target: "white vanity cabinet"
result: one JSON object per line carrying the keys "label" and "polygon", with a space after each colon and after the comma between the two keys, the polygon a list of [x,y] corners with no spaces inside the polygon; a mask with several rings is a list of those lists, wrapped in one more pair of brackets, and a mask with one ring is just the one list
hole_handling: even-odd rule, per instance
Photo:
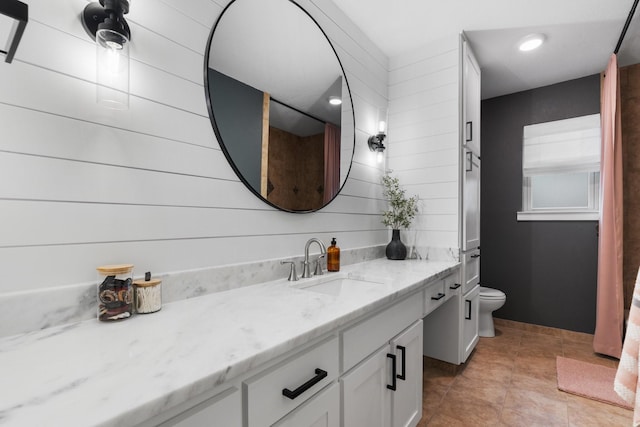
{"label": "white vanity cabinet", "polygon": [[464,253],[462,268],[462,277],[463,281],[462,286],[463,293],[462,304],[462,326],[461,335],[462,339],[460,360],[462,364],[465,362],[479,340],[479,315],[480,285],[480,249],[476,249]]}
{"label": "white vanity cabinet", "polygon": [[444,278],[431,283],[426,286],[424,294],[424,310],[423,317],[428,315],[442,305],[444,305],[450,298],[455,297],[460,294],[459,274],[457,272],[449,275]]}
{"label": "white vanity cabinet", "polygon": [[[472,269],[466,271],[463,264],[463,269],[442,280],[446,283],[446,289],[453,295],[440,306],[428,314],[424,319],[424,338],[423,343],[424,355],[453,364],[460,364],[465,362],[479,340],[478,329],[479,301],[479,275]],[[477,265],[476,258],[470,258],[469,266]],[[467,255],[471,257],[473,253]]]}
{"label": "white vanity cabinet", "polygon": [[334,383],[303,404],[297,409],[275,424],[274,427],[340,427],[340,390],[338,384]]}
{"label": "white vanity cabinet", "polygon": [[[149,420],[139,426],[228,427],[416,427],[422,417],[424,332],[423,325],[452,303],[460,304],[461,292],[459,267],[453,267],[448,274],[433,280],[428,277],[411,292],[372,311],[363,311],[360,316],[303,344],[294,350],[261,364],[230,381]],[[458,324],[442,325],[442,330],[458,340],[460,332]]]}
{"label": "white vanity cabinet", "polygon": [[[219,393],[214,396],[206,399],[200,403],[185,410],[182,406],[177,408],[171,413],[178,413],[174,416],[168,413],[161,414],[161,417],[167,421],[159,421],[158,417],[151,419],[139,426],[178,427],[200,427],[204,426],[223,427],[242,427],[242,410],[241,406],[242,402],[240,390],[237,387],[233,386]],[[194,405],[194,402],[187,402],[188,405]]]}
{"label": "white vanity cabinet", "polygon": [[463,320],[461,354],[461,362],[465,362],[475,347],[479,339],[479,324],[478,320],[479,312],[479,296],[480,286],[476,285],[468,292],[463,297]]}
{"label": "white vanity cabinet", "polygon": [[[295,409],[316,393],[339,377],[339,357],[338,338],[334,336],[317,345],[290,358],[271,368],[267,369],[243,382],[246,401],[246,427],[269,427]],[[316,410],[331,412],[330,407]]]}
{"label": "white vanity cabinet", "polygon": [[415,427],[422,416],[422,321],[418,321],[353,369],[341,379],[343,398],[344,427]]}
{"label": "white vanity cabinet", "polygon": [[377,351],[341,379],[342,394],[343,398],[344,427],[389,427],[391,414],[390,391],[386,385],[391,384],[390,373],[391,361],[389,357],[390,353],[390,345],[386,345]]}
{"label": "white vanity cabinet", "polygon": [[391,405],[392,427],[409,427],[416,426],[422,417],[423,371],[423,322],[420,320],[391,341],[391,351],[395,350],[397,375],[396,390],[391,393]]}
{"label": "white vanity cabinet", "polygon": [[[422,415],[422,330],[423,292],[415,295],[362,322],[343,332],[343,356],[346,372],[340,380],[343,399],[343,427],[411,427],[417,425]],[[368,354],[363,356],[363,349]]]}

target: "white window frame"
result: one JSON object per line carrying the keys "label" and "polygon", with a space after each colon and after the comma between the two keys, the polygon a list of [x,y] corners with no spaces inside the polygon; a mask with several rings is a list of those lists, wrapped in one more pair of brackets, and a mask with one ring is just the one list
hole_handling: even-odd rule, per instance
{"label": "white window frame", "polygon": [[600,195],[599,174],[595,172],[591,172],[588,177],[589,181],[588,186],[588,207],[562,208],[551,209],[547,208],[532,208],[531,177],[523,177],[523,194],[522,211],[517,212],[517,221],[590,221],[599,219],[599,209]]}
{"label": "white window frame", "polygon": [[[550,208],[533,208],[532,204],[533,200],[532,184],[530,175],[525,173],[523,169],[522,192],[522,210],[517,213],[517,221],[589,221],[598,220],[600,216],[600,180],[598,171],[588,170],[588,204],[586,207]],[[575,172],[575,166],[560,167],[553,165],[546,172],[544,165],[539,173],[548,174],[552,174],[568,172]],[[570,123],[571,119],[564,121],[550,122],[553,126],[563,122]],[[597,115],[599,124],[599,114],[591,116],[591,122],[595,121]],[[523,137],[523,154],[524,152],[525,140]],[[523,158],[523,168],[525,162]]]}

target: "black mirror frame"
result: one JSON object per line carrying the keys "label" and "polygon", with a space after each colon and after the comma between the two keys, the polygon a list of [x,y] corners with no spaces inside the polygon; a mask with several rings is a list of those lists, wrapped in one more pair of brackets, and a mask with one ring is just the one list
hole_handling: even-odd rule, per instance
{"label": "black mirror frame", "polygon": [[350,88],[344,68],[334,47],[327,35],[319,24],[303,7],[293,0],[282,0],[289,2],[298,7],[301,11],[305,13],[321,32],[334,53],[340,67],[345,84],[347,88],[353,122],[353,148],[348,170],[344,180],[333,198],[319,208],[310,210],[291,210],[283,208],[271,202],[263,196],[247,182],[237,167],[228,151],[222,138],[213,113],[211,99],[211,95],[209,89],[209,72],[208,74],[211,45],[215,31],[220,21],[229,7],[238,0],[232,0],[227,4],[218,17],[210,33],[206,46],[204,62],[204,86],[207,108],[210,120],[217,140],[228,162],[231,166],[237,176],[248,189],[261,200],[273,207],[281,211],[299,214],[315,212],[329,205],[341,192],[348,179],[352,167],[356,141],[355,135],[356,131],[355,120],[355,112]]}

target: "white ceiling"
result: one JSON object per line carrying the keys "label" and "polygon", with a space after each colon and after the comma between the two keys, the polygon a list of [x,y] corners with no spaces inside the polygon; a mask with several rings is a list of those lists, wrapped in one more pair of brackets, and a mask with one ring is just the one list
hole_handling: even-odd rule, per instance
{"label": "white ceiling", "polygon": [[[578,78],[603,71],[614,49],[633,4],[632,0],[407,0],[333,0],[336,5],[390,58],[408,51],[413,51],[428,43],[463,31],[467,34],[482,70],[482,95],[484,99]],[[618,61],[621,66],[640,63],[640,9],[635,15],[619,52]],[[517,41],[533,32],[546,34],[547,42],[536,51],[525,53],[517,51]]]}

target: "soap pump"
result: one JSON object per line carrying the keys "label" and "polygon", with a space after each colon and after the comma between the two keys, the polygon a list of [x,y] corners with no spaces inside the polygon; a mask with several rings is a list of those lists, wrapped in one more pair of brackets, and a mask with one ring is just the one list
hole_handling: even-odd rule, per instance
{"label": "soap pump", "polygon": [[331,242],[331,244],[327,250],[327,270],[330,272],[336,272],[340,270],[340,248],[336,246],[336,238],[334,237]]}

